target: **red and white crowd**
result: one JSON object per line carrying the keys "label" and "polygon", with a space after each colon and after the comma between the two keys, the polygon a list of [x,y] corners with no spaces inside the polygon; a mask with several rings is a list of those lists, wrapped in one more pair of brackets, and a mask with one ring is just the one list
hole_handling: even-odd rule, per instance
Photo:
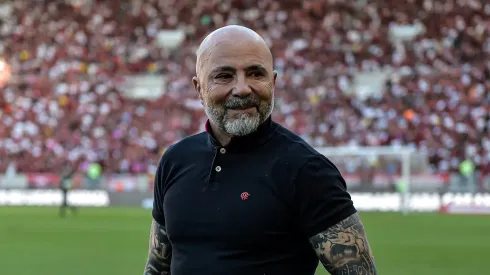
{"label": "red and white crowd", "polygon": [[[0,56],[11,71],[11,79],[0,91],[0,172],[4,172],[10,163],[15,163],[18,172],[57,172],[66,161],[74,163],[84,169],[92,162],[100,162],[105,172],[147,172],[154,168],[164,148],[182,137],[202,131],[205,118],[204,112],[188,106],[185,102],[195,97],[191,81],[195,71],[195,50],[205,35],[216,28],[230,24],[241,24],[257,30],[271,47],[279,74],[274,119],[303,137],[315,147],[347,145],[370,146],[404,145],[428,151],[432,170],[440,172],[455,170],[463,159],[470,158],[483,172],[490,170],[490,1],[476,0],[265,0],[259,1],[239,0],[219,1],[163,0],[57,1],[3,1],[0,10]],[[122,96],[118,78],[133,73],[164,74],[167,78],[164,96],[154,101],[131,100]],[[386,70],[393,72],[383,86],[383,95],[362,99],[349,92],[356,73]],[[159,47],[155,34],[162,29],[178,29],[186,33],[182,45],[174,50]],[[391,40],[393,27],[403,30],[424,29],[414,39],[398,42]]]}

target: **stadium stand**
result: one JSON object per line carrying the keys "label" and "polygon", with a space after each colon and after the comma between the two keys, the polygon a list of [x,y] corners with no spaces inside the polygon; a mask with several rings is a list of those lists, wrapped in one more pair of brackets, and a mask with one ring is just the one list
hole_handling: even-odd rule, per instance
{"label": "stadium stand", "polygon": [[[274,119],[301,135],[315,146],[356,145],[366,146],[407,145],[428,150],[432,170],[441,172],[454,170],[465,157],[471,158],[481,171],[490,172],[490,2],[475,0],[408,0],[320,1],[264,0],[259,2],[243,0],[227,1],[148,0],[142,1],[74,1],[19,1],[2,4],[0,24],[2,71],[10,70],[12,76],[0,94],[0,172],[4,172],[10,163],[15,162],[18,172],[57,172],[67,159],[85,169],[89,162],[98,161],[107,172],[147,172],[153,169],[164,148],[180,138],[202,130],[205,116],[203,110],[196,107],[195,96],[190,79],[195,73],[195,51],[202,38],[212,29],[229,24],[241,24],[257,30],[271,46],[280,78],[277,86]],[[125,96],[121,79],[130,74],[165,75],[164,95],[154,100],[131,99]],[[183,37],[176,47],[162,47],[159,30],[177,30]]]}

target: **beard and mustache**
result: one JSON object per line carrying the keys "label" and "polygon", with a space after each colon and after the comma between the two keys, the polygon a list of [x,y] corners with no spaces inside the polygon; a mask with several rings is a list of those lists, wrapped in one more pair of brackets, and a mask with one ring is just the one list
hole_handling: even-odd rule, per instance
{"label": "beard and mustache", "polygon": [[[270,116],[274,107],[274,93],[271,91],[272,98],[270,102],[262,101],[257,95],[253,94],[243,98],[233,97],[220,105],[216,105],[206,104],[205,111],[211,121],[220,128],[220,129],[233,136],[244,136],[256,131],[259,126]],[[254,114],[237,112],[232,118],[228,113],[228,110],[233,109],[242,109],[253,108],[257,110]]]}

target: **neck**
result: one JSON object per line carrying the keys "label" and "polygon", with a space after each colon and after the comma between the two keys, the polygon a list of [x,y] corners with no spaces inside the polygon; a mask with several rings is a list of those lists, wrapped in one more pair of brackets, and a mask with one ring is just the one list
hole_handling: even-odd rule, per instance
{"label": "neck", "polygon": [[222,146],[225,146],[229,144],[231,140],[232,136],[224,131],[220,129],[212,123],[210,123],[211,129],[215,137]]}

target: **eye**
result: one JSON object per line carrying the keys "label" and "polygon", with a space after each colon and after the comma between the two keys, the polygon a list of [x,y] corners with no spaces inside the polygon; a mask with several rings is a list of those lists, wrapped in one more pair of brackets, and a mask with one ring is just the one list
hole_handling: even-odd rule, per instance
{"label": "eye", "polygon": [[223,73],[216,75],[215,79],[224,80],[231,79],[232,77],[232,75]]}
{"label": "eye", "polygon": [[253,71],[249,73],[250,76],[256,78],[260,78],[264,76],[264,73],[260,71]]}

